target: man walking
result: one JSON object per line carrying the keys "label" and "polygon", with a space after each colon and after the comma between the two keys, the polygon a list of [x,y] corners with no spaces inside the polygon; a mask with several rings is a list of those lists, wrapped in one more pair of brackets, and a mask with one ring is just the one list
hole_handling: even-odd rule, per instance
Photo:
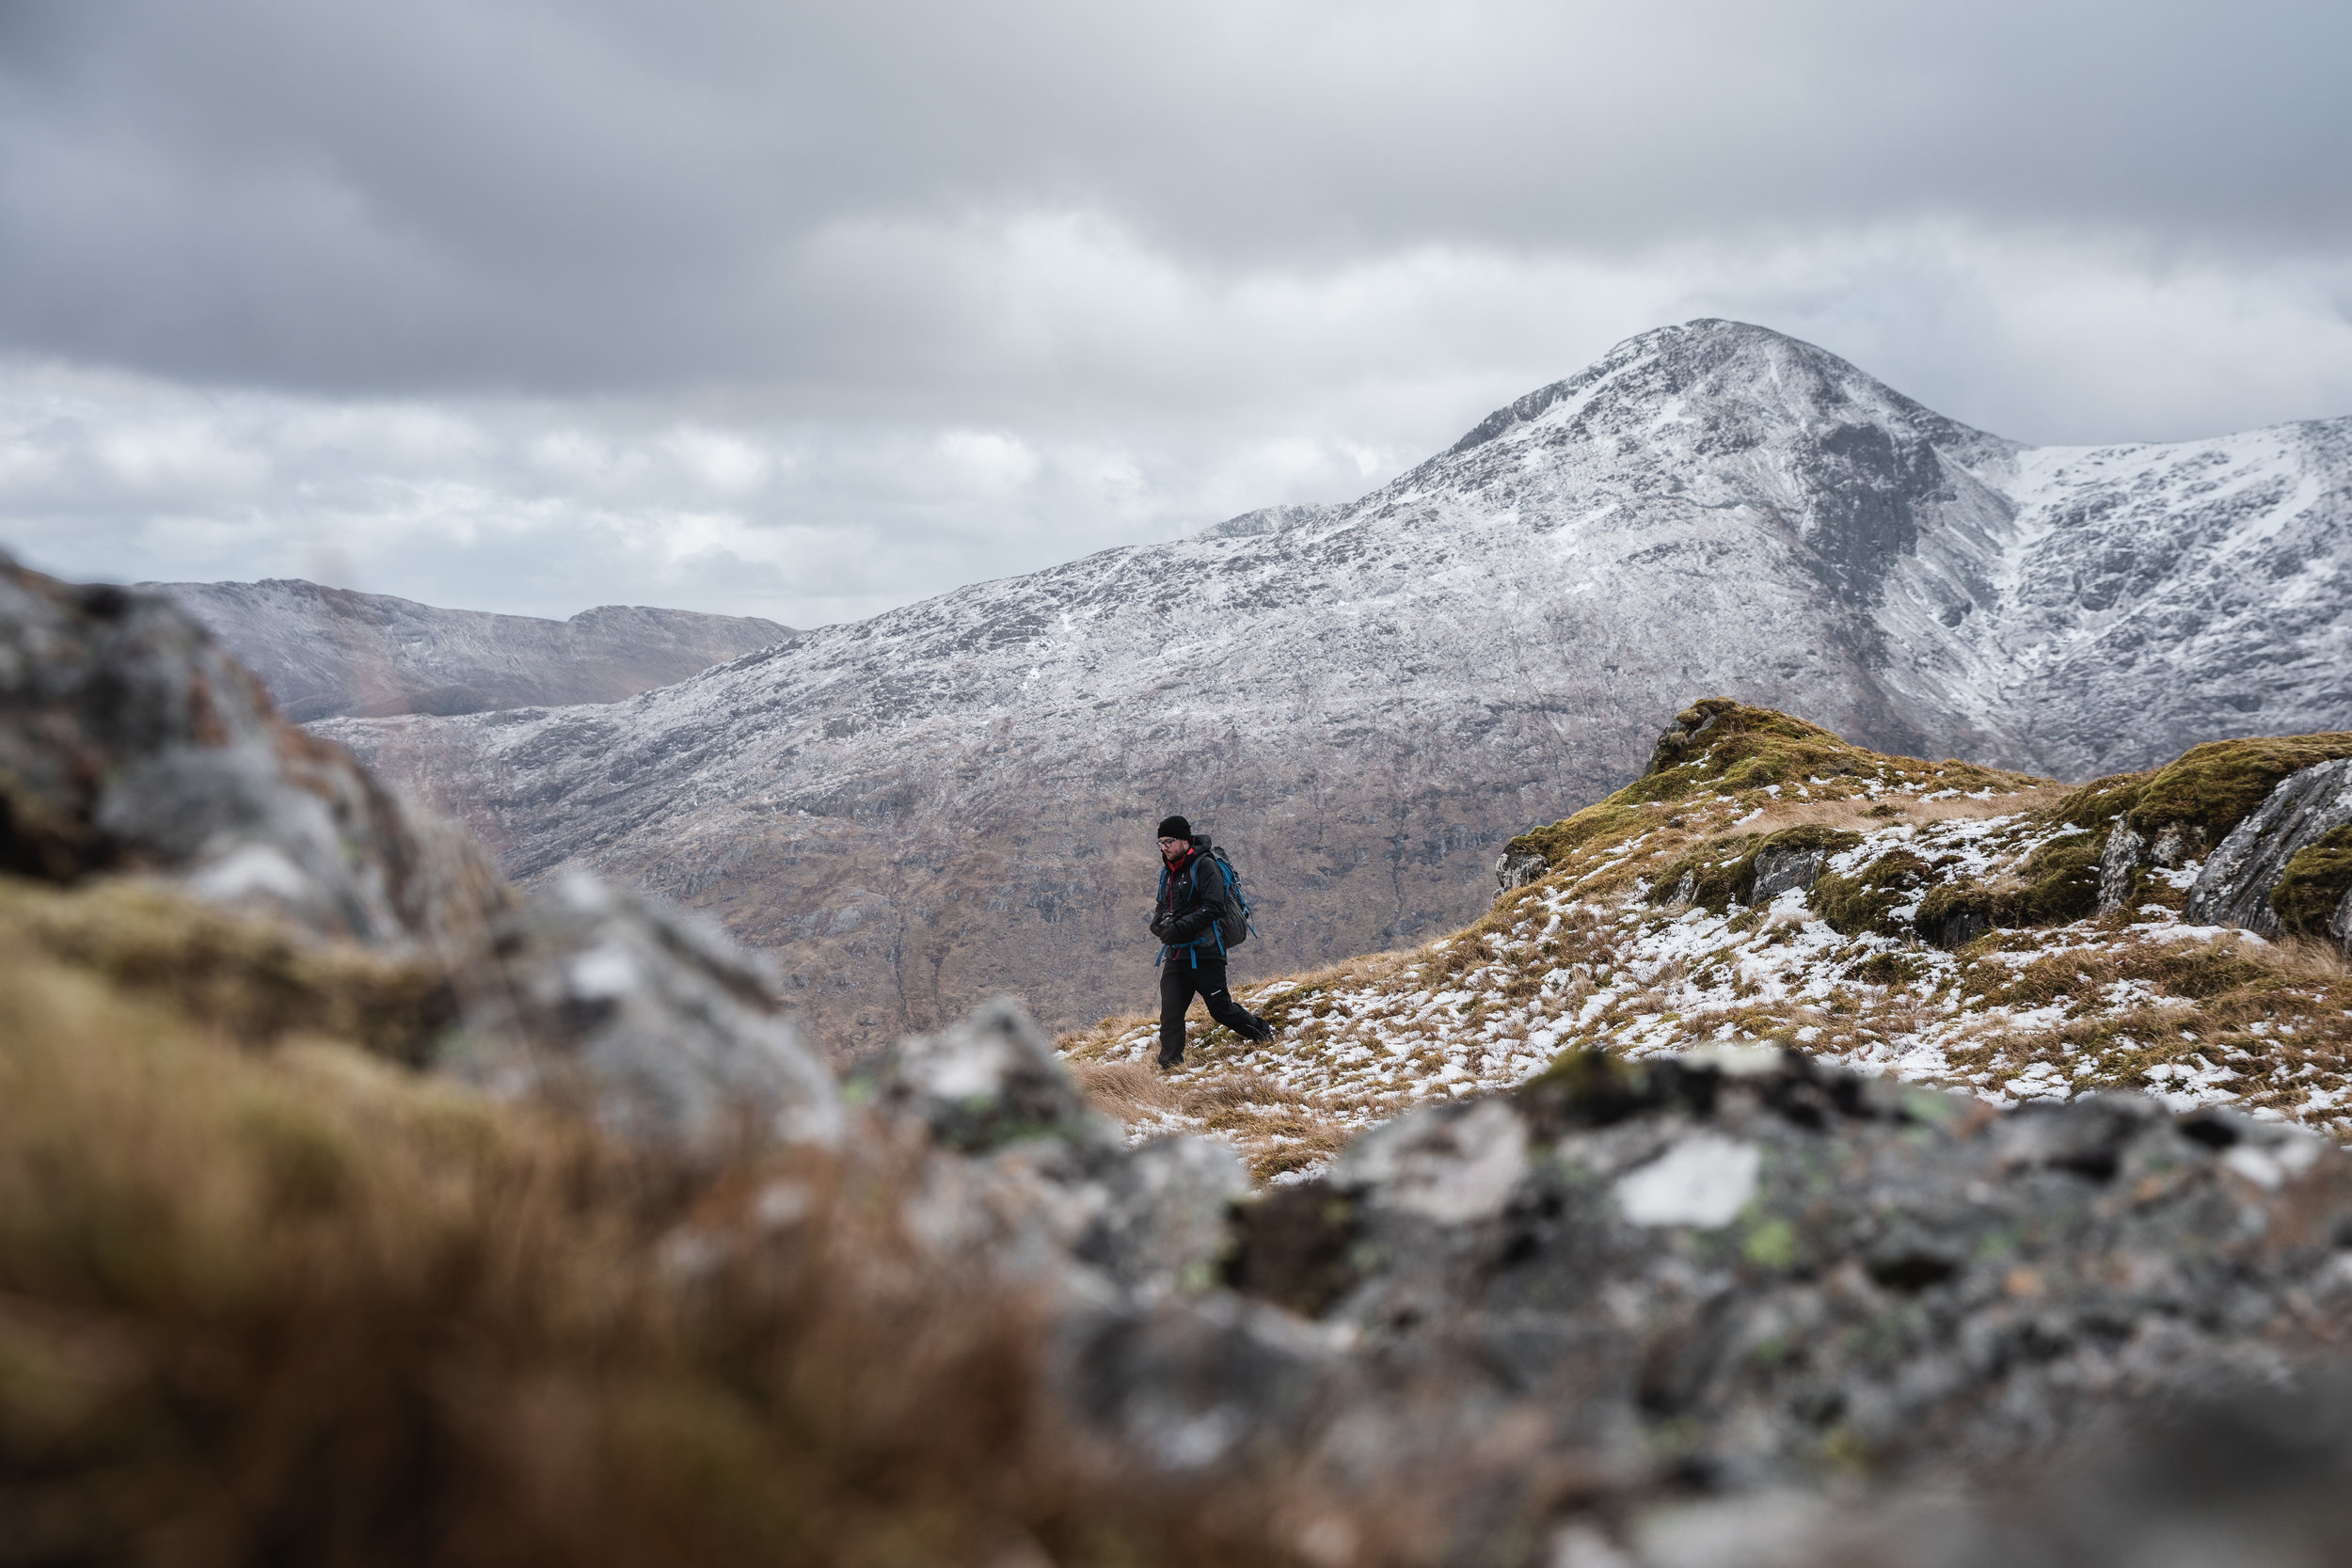
{"label": "man walking", "polygon": [[1170,816],[1157,829],[1163,864],[1151,930],[1162,942],[1161,1014],[1159,1065],[1166,1069],[1182,1064],[1184,1046],[1184,1019],[1194,994],[1201,996],[1213,1020],[1252,1042],[1273,1039],[1274,1029],[1234,1001],[1228,988],[1225,953],[1217,920],[1227,895],[1224,871],[1218,862],[1199,844],[1185,816]]}

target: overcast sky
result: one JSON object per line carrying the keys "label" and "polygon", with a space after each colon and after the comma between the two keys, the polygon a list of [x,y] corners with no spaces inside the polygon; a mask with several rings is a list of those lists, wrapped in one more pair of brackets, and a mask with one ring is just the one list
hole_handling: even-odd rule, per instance
{"label": "overcast sky", "polygon": [[1351,499],[1450,441],[1496,404],[1576,370],[1633,331],[1705,314],[1756,321],[1820,343],[1950,416],[2036,443],[2179,438],[2352,410],[2352,5],[1808,0],[1070,3],[707,0],[0,0],[0,542],[44,570],[121,579],[302,576],[454,606],[564,615],[599,602],[659,603],[821,624],[1106,546],[1170,537],[1260,504]]}

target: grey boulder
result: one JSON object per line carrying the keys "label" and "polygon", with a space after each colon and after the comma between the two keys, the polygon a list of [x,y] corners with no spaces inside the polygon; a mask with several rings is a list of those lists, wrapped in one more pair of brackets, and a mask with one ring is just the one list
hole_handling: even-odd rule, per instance
{"label": "grey boulder", "polygon": [[24,569],[0,554],[0,870],[67,883],[96,873],[146,873],[214,904],[278,916],[317,936],[443,958],[478,945],[511,896],[488,863],[460,833],[413,808],[341,750],[280,720],[258,684],[187,614],[166,598],[106,585],[69,585]]}
{"label": "grey boulder", "polygon": [[[1028,1250],[1033,1270],[1073,1263],[1120,1291],[1197,1291],[1210,1287],[1228,1242],[1227,1211],[1248,1191],[1248,1174],[1231,1147],[1220,1140],[1174,1136],[1132,1148],[1117,1125],[1089,1107],[1045,1035],[1017,1001],[998,997],[946,1031],[903,1038],[884,1051],[871,1077],[852,1083],[852,1092],[945,1154],[977,1157],[961,1179],[993,1187],[999,1215],[1023,1209],[1012,1245]],[[1072,1281],[1080,1293],[1094,1292],[1094,1282]],[[1025,1193],[1008,1210],[1005,1195]]]}
{"label": "grey boulder", "polygon": [[1755,881],[1751,901],[1754,907],[1762,908],[1783,892],[1812,889],[1830,851],[1822,847],[1784,846],[1765,848],[1757,853],[1755,863]]}
{"label": "grey boulder", "polygon": [[[2335,829],[2352,823],[2352,757],[2318,764],[2293,773],[2274,786],[2257,809],[2232,830],[2207,861],[2188,896],[2185,913],[2195,923],[2241,927],[2269,938],[2279,936],[2281,927],[2269,901],[2294,855]],[[2335,915],[2335,935],[2344,942],[2346,911],[2340,907]]]}
{"label": "grey boulder", "polygon": [[1520,887],[1531,885],[1541,879],[1549,867],[1545,856],[1528,851],[1506,851],[1495,862],[1494,872],[1499,895]]}
{"label": "grey boulder", "polygon": [[489,959],[460,975],[464,1027],[443,1052],[443,1069],[507,1096],[527,1095],[574,1103],[612,1131],[655,1141],[718,1148],[743,1138],[831,1142],[844,1130],[845,1109],[838,1086],[784,1011],[773,978],[761,962],[723,935],[672,910],[576,873],[501,921]]}

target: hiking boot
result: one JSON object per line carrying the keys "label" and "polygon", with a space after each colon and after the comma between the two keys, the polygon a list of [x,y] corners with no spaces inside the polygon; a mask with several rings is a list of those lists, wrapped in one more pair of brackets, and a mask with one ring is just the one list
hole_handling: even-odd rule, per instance
{"label": "hiking boot", "polygon": [[1251,1030],[1246,1037],[1252,1043],[1267,1043],[1277,1038],[1277,1030],[1263,1018],[1253,1018]]}
{"label": "hiking boot", "polygon": [[1180,1050],[1172,1055],[1163,1049],[1157,1056],[1157,1065],[1164,1069],[1172,1069],[1182,1066],[1184,1061],[1184,1053]]}

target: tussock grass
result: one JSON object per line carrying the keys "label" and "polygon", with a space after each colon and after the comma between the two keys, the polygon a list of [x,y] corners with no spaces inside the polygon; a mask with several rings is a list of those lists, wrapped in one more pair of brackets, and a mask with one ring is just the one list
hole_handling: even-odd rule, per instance
{"label": "tussock grass", "polygon": [[[1286,1560],[1267,1488],[1203,1497],[1140,1478],[1040,1402],[1037,1304],[996,1274],[984,1237],[961,1248],[914,1239],[898,1218],[919,1156],[869,1127],[838,1152],[749,1150],[713,1164],[621,1145],[555,1115],[499,1106],[310,1025],[348,1015],[382,978],[347,955],[264,956],[240,979],[238,936],[203,911],[95,901],[11,886],[0,903],[0,1560],[52,1563],[642,1564],[1223,1563]],[[292,963],[300,1008],[266,1006]],[[87,923],[132,908],[116,944]]]}
{"label": "tussock grass", "polygon": [[392,962],[358,947],[317,941],[276,923],[199,907],[162,888],[128,879],[102,880],[70,891],[0,875],[0,926],[25,950],[95,974],[124,993],[149,997],[250,1046],[264,1045],[293,1032],[321,1033],[345,1038],[397,1060],[420,1063],[455,1015],[455,1000],[445,976],[428,964]]}

